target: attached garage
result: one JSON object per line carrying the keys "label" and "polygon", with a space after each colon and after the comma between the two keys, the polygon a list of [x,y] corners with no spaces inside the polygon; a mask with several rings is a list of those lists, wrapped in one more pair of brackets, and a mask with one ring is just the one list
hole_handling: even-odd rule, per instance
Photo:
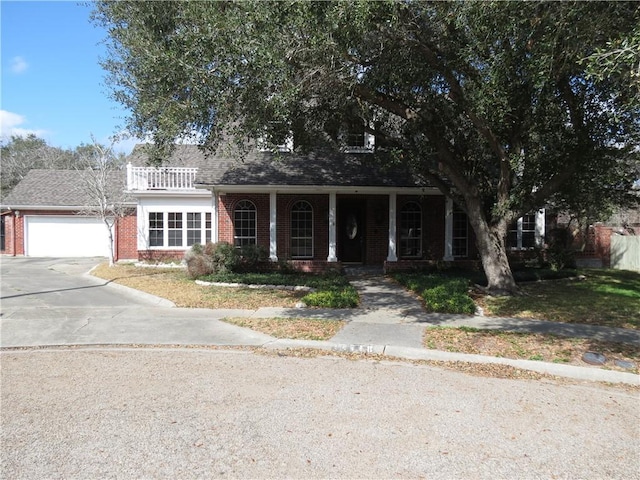
{"label": "attached garage", "polygon": [[47,216],[25,215],[24,219],[25,237],[25,255],[36,257],[82,257],[109,256],[109,239],[105,224],[100,219],[80,216]]}

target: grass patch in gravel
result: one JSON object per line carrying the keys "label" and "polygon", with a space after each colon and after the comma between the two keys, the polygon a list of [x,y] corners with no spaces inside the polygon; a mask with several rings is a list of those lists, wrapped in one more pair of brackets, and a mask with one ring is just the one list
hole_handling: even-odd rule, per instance
{"label": "grass patch in gravel", "polygon": [[255,309],[263,307],[278,307],[293,308],[303,297],[305,293],[280,290],[254,290],[246,288],[237,288],[206,286],[199,286],[189,279],[184,269],[172,269],[141,267],[130,264],[117,264],[111,268],[104,262],[91,272],[95,276],[173,301],[178,307],[189,308],[204,308],[215,309],[222,308]]}
{"label": "grass patch in gravel", "polygon": [[301,318],[224,318],[223,321],[239,326],[248,328],[281,339],[314,340],[327,340],[334,336],[344,326],[345,322],[343,321]]}
{"label": "grass patch in gravel", "polygon": [[586,366],[582,359],[582,355],[588,351],[594,351],[606,355],[607,363],[602,367],[611,369],[629,372],[613,364],[615,359],[633,362],[637,367],[630,371],[638,374],[638,365],[640,361],[640,352],[635,346],[623,344],[580,338],[571,338],[548,335],[475,329],[467,327],[458,328],[450,327],[432,327],[425,330],[423,344],[426,348],[445,351],[485,355],[515,359],[536,360],[548,362]]}

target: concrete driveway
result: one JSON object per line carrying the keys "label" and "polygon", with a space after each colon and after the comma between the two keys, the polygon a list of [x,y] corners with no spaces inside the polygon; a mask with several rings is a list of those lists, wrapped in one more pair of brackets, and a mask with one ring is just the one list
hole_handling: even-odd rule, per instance
{"label": "concrete driveway", "polygon": [[127,306],[148,306],[159,303],[152,298],[112,288],[108,282],[86,274],[95,266],[104,261],[104,258],[64,258],[3,257],[1,261],[2,282],[0,284],[0,294],[3,312],[16,309],[39,308],[55,308],[59,307],[72,308],[82,307],[87,308]]}
{"label": "concrete driveway", "polygon": [[67,345],[123,344],[177,344],[244,345],[261,345],[272,340],[272,337],[218,321],[225,316],[246,313],[242,311],[232,311],[174,308],[171,302],[87,275],[91,268],[105,259],[99,258],[55,259],[51,258],[3,257],[0,264],[1,279],[0,288],[0,347]]}

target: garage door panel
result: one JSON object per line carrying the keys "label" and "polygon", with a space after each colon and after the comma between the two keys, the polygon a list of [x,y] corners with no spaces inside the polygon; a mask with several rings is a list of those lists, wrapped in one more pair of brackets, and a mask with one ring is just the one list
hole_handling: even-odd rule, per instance
{"label": "garage door panel", "polygon": [[100,219],[84,217],[25,216],[25,239],[26,255],[38,257],[72,257],[109,256],[109,242],[106,227]]}

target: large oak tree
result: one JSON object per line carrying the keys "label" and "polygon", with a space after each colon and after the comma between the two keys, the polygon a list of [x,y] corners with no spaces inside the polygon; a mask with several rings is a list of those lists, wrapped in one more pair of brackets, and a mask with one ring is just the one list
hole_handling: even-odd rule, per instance
{"label": "large oak tree", "polygon": [[607,2],[156,2],[97,2],[95,20],[108,28],[111,51],[105,63],[116,97],[131,110],[130,129],[139,136],[152,135],[159,152],[187,136],[206,146],[217,146],[221,138],[243,141],[263,136],[276,145],[291,131],[298,148],[311,148],[319,141],[339,148],[341,128],[360,121],[376,136],[377,153],[391,162],[401,162],[452,198],[468,214],[491,291],[513,292],[517,288],[510,269],[505,243],[508,225],[520,216],[549,204],[568,206],[582,202],[581,197],[594,201],[621,201],[630,188],[637,167],[638,105],[627,101],[635,86],[623,75],[601,78],[587,73],[588,57],[605,49],[610,41],[630,34],[640,21],[640,7],[637,3]]}

